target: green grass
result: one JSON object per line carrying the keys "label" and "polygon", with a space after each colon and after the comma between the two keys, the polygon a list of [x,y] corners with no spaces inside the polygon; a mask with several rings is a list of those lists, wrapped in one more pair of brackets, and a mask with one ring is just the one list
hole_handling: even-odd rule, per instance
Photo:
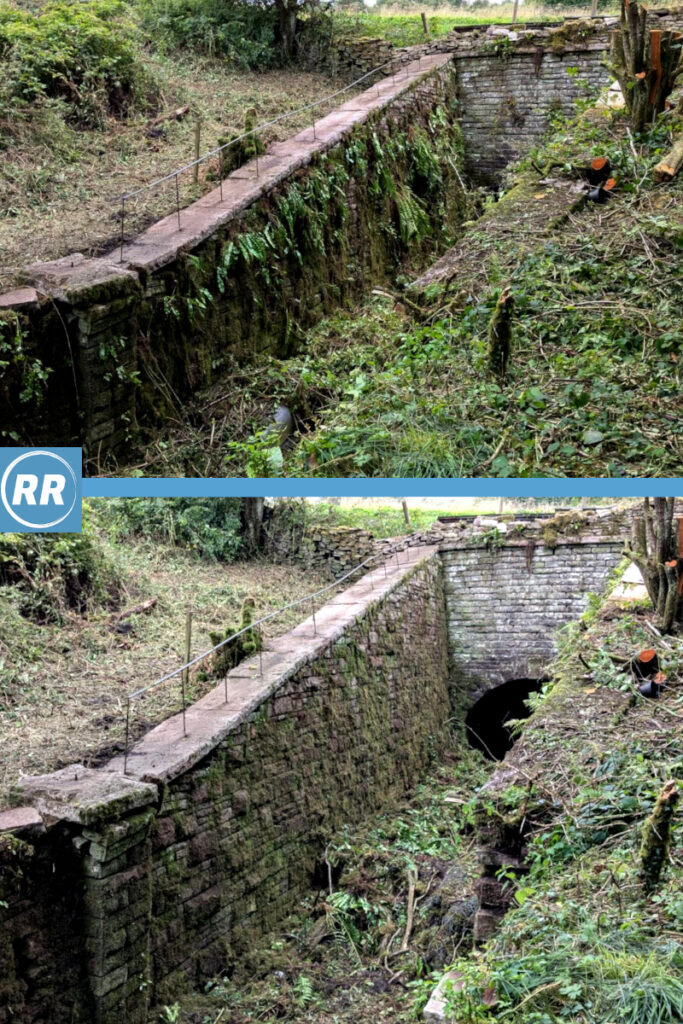
{"label": "green grass", "polygon": [[[373,533],[376,537],[381,538],[401,535],[428,528],[442,515],[449,515],[447,510],[420,509],[409,506],[410,525],[406,524],[400,505],[365,508],[359,506],[353,507],[337,507],[329,505],[313,505],[311,513],[314,521],[326,526],[344,526],[364,529]],[[473,510],[465,514],[476,515],[477,511]]]}

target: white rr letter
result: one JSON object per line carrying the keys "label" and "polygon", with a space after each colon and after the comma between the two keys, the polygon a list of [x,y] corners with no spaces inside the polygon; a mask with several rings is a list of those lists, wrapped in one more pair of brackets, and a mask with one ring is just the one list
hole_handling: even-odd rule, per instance
{"label": "white rr letter", "polygon": [[60,474],[45,474],[39,504],[41,505],[47,505],[51,496],[56,505],[64,506],[64,501],[62,497],[62,493],[66,485],[66,478]]}
{"label": "white rr letter", "polygon": [[33,474],[18,474],[16,478],[13,498],[11,504],[17,506],[21,504],[24,497],[27,504],[36,506],[35,492],[38,486],[38,477]]}

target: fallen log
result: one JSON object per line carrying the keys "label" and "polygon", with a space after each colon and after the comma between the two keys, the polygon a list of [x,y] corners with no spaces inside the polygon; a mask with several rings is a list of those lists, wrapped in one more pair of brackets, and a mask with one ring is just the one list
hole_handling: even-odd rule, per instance
{"label": "fallen log", "polygon": [[673,180],[683,166],[683,133],[674,144],[670,152],[665,156],[663,160],[654,167],[653,172],[655,182],[664,182]]}
{"label": "fallen log", "polygon": [[115,617],[117,622],[120,622],[133,615],[150,612],[154,608],[157,603],[158,598],[155,597],[144,601],[134,607],[122,612]]}
{"label": "fallen log", "polygon": [[161,115],[150,122],[148,127],[154,127],[168,120],[173,120],[180,121],[189,113],[190,109],[189,105],[187,105]]}

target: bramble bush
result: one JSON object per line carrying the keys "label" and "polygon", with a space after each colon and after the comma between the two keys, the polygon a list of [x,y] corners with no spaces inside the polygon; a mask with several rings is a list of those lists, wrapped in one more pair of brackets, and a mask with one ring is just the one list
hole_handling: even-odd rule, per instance
{"label": "bramble bush", "polygon": [[4,587],[23,616],[39,624],[61,622],[70,611],[85,615],[99,607],[113,607],[117,605],[121,590],[121,578],[115,565],[105,551],[92,525],[89,507],[84,503],[84,525],[81,534],[58,533],[8,534],[0,535],[0,603]]}
{"label": "bramble bush", "polygon": [[224,0],[142,0],[140,11],[143,29],[159,50],[167,52],[187,49],[210,56],[221,56],[241,67],[263,69],[273,65],[277,56],[275,41],[277,21],[277,13],[274,7]]}

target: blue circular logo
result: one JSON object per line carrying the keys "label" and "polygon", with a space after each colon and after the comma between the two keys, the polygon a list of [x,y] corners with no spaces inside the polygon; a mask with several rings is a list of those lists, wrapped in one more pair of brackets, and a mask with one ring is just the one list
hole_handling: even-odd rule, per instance
{"label": "blue circular logo", "polygon": [[20,525],[32,529],[47,530],[59,525],[70,515],[77,501],[78,489],[75,473],[67,461],[59,455],[49,451],[35,450],[21,455],[13,460],[6,468],[0,482],[0,499],[7,513]]}

